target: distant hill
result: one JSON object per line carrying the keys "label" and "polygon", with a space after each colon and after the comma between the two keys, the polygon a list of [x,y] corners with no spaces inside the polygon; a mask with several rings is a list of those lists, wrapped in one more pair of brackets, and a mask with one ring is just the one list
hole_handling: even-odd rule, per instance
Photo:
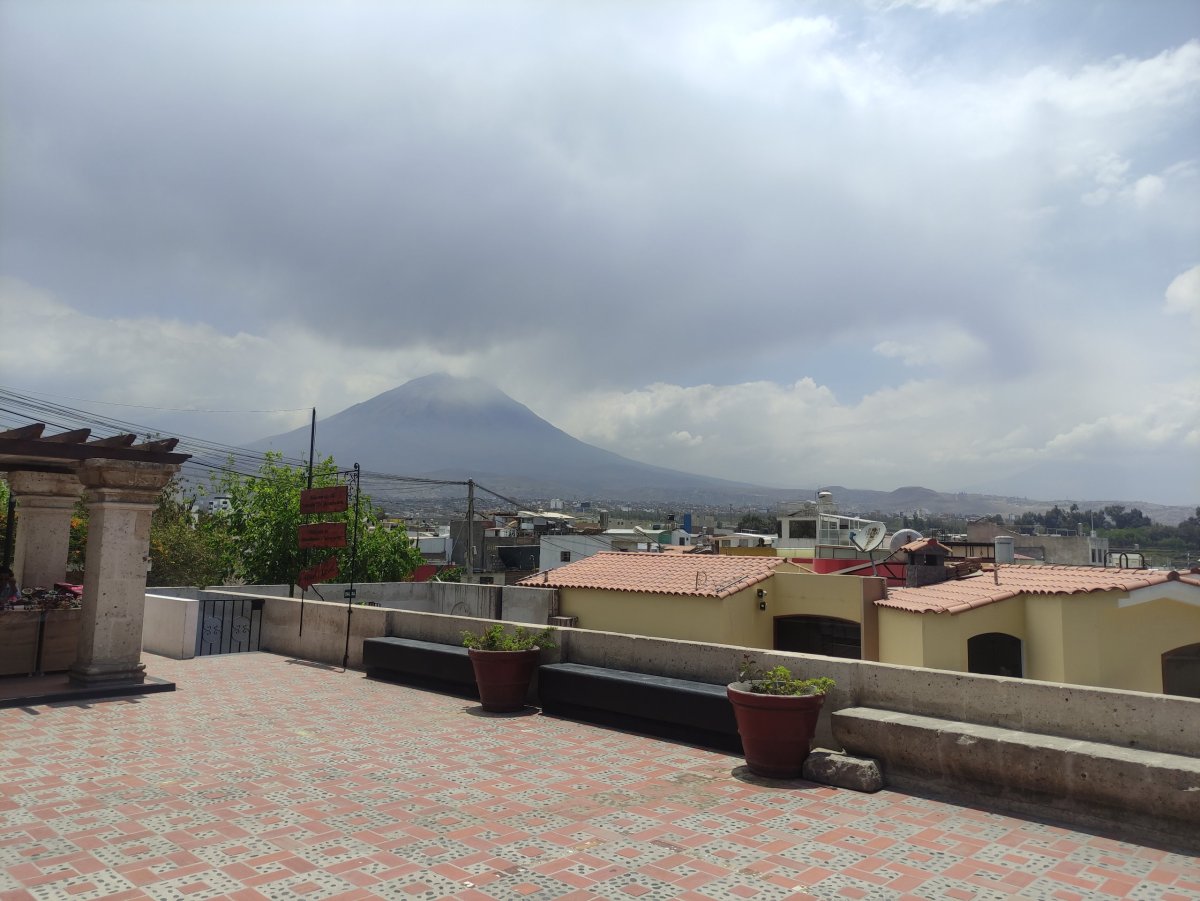
{"label": "distant hill", "polygon": [[[333,456],[341,467],[358,462],[365,471],[452,480],[474,479],[495,491],[519,500],[556,497],[633,503],[739,507],[773,510],[815,498],[816,487],[774,488],[681,472],[635,461],[577,440],[483,380],[436,374],[416,379],[317,422],[317,457]],[[1053,502],[1013,496],[941,492],[911,485],[888,492],[822,485],[832,491],[839,509],[849,513],[917,511],[966,515],[1006,514],[1049,509]],[[278,450],[290,457],[308,457],[309,428],[301,428],[248,445],[253,450]],[[1138,507],[1157,521],[1175,525],[1190,515],[1194,509],[1132,502],[1114,502]],[[373,497],[382,502],[399,495],[393,485],[364,478]],[[1079,502],[1084,509],[1113,502]],[[461,497],[462,489],[449,489],[446,493]],[[1071,501],[1056,501],[1065,508]]]}

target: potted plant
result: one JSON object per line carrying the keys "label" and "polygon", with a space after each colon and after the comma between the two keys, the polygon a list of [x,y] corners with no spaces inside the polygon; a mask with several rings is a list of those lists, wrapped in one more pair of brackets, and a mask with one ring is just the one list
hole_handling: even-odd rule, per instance
{"label": "potted plant", "polygon": [[727,686],[727,694],[732,705],[748,768],[757,775],[781,779],[798,777],[810,751],[824,697],[835,685],[834,680],[823,677],[804,679],[795,677],[787,667],[779,666],[763,671],[747,655],[739,669],[739,680]]}
{"label": "potted plant", "polygon": [[520,625],[510,634],[498,622],[479,634],[463,631],[463,645],[468,649],[483,709],[492,712],[512,712],[522,709],[541,649],[554,647],[550,627],[535,633]]}

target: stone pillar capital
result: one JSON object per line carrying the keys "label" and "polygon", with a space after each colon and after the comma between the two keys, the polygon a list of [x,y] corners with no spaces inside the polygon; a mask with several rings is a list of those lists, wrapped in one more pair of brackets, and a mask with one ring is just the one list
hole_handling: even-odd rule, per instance
{"label": "stone pillar capital", "polygon": [[82,491],[82,485],[73,474],[17,470],[8,472],[8,482],[19,511],[14,552],[13,567],[19,583],[27,587],[48,587],[65,578],[70,536],[72,514]]}
{"label": "stone pillar capital", "polygon": [[24,508],[31,506],[54,507],[72,507],[81,494],[83,487],[79,480],[74,474],[27,471],[14,471],[7,474],[7,480],[11,491],[19,504]]}
{"label": "stone pillar capital", "polygon": [[151,463],[131,461],[97,460],[85,460],[78,469],[79,480],[86,491],[88,503],[129,503],[133,504],[154,503],[162,489],[180,469],[178,464]]}

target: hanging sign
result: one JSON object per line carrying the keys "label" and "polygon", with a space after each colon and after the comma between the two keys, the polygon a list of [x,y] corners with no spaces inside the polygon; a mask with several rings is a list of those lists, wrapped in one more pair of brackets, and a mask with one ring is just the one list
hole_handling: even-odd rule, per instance
{"label": "hanging sign", "polygon": [[337,577],[339,570],[337,556],[332,556],[312,567],[302,570],[297,579],[297,584],[301,589],[306,590],[314,584],[329,581]]}
{"label": "hanging sign", "polygon": [[337,512],[345,512],[348,508],[348,485],[301,490],[300,497],[300,512],[304,515]]}
{"label": "hanging sign", "polygon": [[346,527],[345,522],[329,522],[302,525],[298,526],[298,540],[300,548],[335,548],[347,546]]}

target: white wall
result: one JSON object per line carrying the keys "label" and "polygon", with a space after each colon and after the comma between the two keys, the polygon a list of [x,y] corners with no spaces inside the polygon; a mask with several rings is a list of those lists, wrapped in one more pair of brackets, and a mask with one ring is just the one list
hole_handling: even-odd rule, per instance
{"label": "white wall", "polygon": [[[183,588],[178,591],[193,593],[191,597],[168,596],[153,594],[146,594],[142,636],[142,649],[146,651],[175,659],[191,659],[194,655],[198,624],[199,602],[194,595],[198,593],[197,589]],[[177,591],[176,589],[161,589],[165,591]]]}

